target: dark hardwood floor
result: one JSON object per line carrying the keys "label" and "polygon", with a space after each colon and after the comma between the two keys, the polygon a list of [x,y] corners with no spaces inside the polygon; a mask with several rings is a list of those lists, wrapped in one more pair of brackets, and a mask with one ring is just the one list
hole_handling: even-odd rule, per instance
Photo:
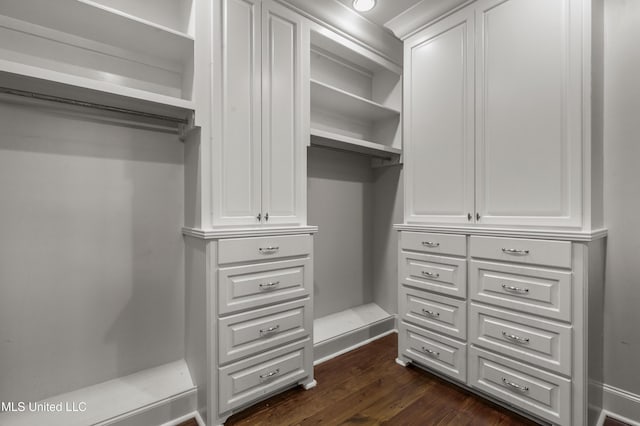
{"label": "dark hardwood floor", "polygon": [[[419,426],[434,425],[444,426],[473,425],[483,426],[534,425],[531,421],[511,412],[415,367],[404,368],[395,363],[397,351],[397,334],[392,334],[360,348],[317,366],[314,371],[318,384],[316,388],[306,391],[299,387],[290,390],[255,405],[233,416],[226,422],[226,426],[257,425],[413,425]],[[604,426],[618,426],[608,419]],[[180,426],[191,426],[196,423],[185,423]]]}

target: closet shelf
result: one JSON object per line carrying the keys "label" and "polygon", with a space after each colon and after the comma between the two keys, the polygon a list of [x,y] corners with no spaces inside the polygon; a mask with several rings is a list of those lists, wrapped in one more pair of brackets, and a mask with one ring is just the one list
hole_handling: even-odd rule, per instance
{"label": "closet shelf", "polygon": [[100,104],[118,108],[129,109],[147,113],[181,119],[187,118],[195,108],[195,102],[115,84],[82,77],[0,59],[0,87],[51,96],[67,98],[79,101]]}
{"label": "closet shelf", "polygon": [[89,0],[55,0],[55,7],[51,7],[51,0],[21,0],[0,2],[0,15],[40,26],[129,51],[135,51],[143,55],[176,62],[180,62],[192,55],[194,39],[189,35],[161,25],[156,24]]}
{"label": "closet shelf", "polygon": [[316,107],[323,110],[329,111],[335,114],[358,119],[362,121],[376,121],[400,116],[400,111],[385,106],[313,79],[311,79],[311,100],[312,108]]}
{"label": "closet shelf", "polygon": [[395,156],[400,156],[403,150],[396,148],[365,140],[347,136],[337,133],[311,127],[310,131],[311,137],[311,145],[322,146],[332,148],[356,152],[369,155],[380,158],[389,159]]}

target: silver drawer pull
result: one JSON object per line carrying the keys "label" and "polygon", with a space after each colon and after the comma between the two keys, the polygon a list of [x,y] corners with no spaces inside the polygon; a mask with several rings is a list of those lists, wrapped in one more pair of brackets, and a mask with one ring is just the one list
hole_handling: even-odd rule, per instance
{"label": "silver drawer pull", "polygon": [[523,255],[527,255],[531,252],[529,250],[525,250],[508,248],[502,248],[502,252],[507,254],[525,256]]}
{"label": "silver drawer pull", "polygon": [[529,391],[529,387],[517,384],[507,380],[507,379],[503,377],[502,380],[503,383],[508,386],[512,388],[521,392],[527,392]]}
{"label": "silver drawer pull", "polygon": [[439,357],[440,355],[440,353],[432,350],[425,347],[422,347],[423,352],[424,352],[429,355],[436,357]]}
{"label": "silver drawer pull", "polygon": [[272,333],[278,330],[279,330],[280,326],[279,325],[275,325],[266,329],[261,329],[260,328],[259,333],[262,334]]}
{"label": "silver drawer pull", "polygon": [[423,241],[422,244],[423,246],[430,247],[439,247],[441,243],[428,241]]}
{"label": "silver drawer pull", "polygon": [[432,311],[426,309],[422,309],[423,314],[426,316],[435,317],[439,317],[440,315],[440,313]]}
{"label": "silver drawer pull", "polygon": [[420,273],[424,276],[435,278],[437,278],[441,275],[438,273],[434,273],[427,271],[423,271]]}
{"label": "silver drawer pull", "polygon": [[502,330],[502,334],[505,338],[521,344],[526,344],[530,342],[529,338],[522,337],[508,333]]}
{"label": "silver drawer pull", "polygon": [[524,288],[516,287],[504,284],[501,284],[502,288],[506,291],[514,293],[522,294],[526,294],[530,293],[528,288]]}
{"label": "silver drawer pull", "polygon": [[259,284],[260,289],[265,290],[267,290],[272,289],[280,284],[280,281],[274,281],[276,282],[263,283]]}
{"label": "silver drawer pull", "polygon": [[262,254],[272,254],[278,251],[280,247],[276,246],[267,246],[269,247],[259,248],[259,252]]}
{"label": "silver drawer pull", "polygon": [[271,371],[259,376],[259,377],[261,380],[268,379],[278,374],[279,374],[280,370],[278,369]]}

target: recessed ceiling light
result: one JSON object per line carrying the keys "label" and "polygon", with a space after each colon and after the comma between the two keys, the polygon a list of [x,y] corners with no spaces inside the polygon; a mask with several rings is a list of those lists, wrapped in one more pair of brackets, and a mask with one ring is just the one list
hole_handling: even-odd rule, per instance
{"label": "recessed ceiling light", "polygon": [[356,11],[361,12],[366,12],[371,10],[375,6],[376,2],[375,0],[353,0],[353,7]]}

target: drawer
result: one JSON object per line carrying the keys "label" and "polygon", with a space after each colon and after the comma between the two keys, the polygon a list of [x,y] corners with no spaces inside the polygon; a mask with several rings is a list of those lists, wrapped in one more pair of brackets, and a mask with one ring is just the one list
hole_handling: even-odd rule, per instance
{"label": "drawer", "polygon": [[293,260],[279,261],[246,266],[222,268],[218,271],[219,280],[218,295],[218,311],[221,315],[243,310],[252,309],[263,306],[306,296],[310,294],[312,282],[311,260],[307,258]]}
{"label": "drawer", "polygon": [[308,310],[311,305],[310,298],[251,311],[240,314],[222,318],[218,320],[219,338],[218,352],[220,365],[243,357],[250,356],[307,336],[311,334],[312,326],[312,316]]}
{"label": "drawer", "polygon": [[567,379],[501,356],[496,355],[478,348],[472,345],[469,349],[469,385],[550,422],[565,425],[571,424],[571,382]]}
{"label": "drawer", "polygon": [[420,288],[426,290],[436,292],[455,297],[465,298],[467,293],[466,284],[466,277],[467,272],[465,259],[424,254],[402,252],[399,268],[402,279],[404,284]]}
{"label": "drawer", "polygon": [[465,344],[438,334],[425,330],[402,321],[399,334],[399,346],[402,353],[409,358],[442,374],[462,382],[466,382],[467,349]]}
{"label": "drawer", "polygon": [[460,339],[466,339],[466,302],[444,296],[442,296],[401,285],[400,290],[399,309],[401,318],[410,323]]}
{"label": "drawer", "polygon": [[220,413],[228,411],[264,398],[273,393],[300,381],[310,375],[312,371],[307,371],[313,363],[310,338],[260,355],[218,369],[219,375],[219,386],[218,393]]}
{"label": "drawer", "polygon": [[458,235],[431,233],[407,232],[400,232],[400,248],[403,250],[427,252],[438,254],[444,254],[460,256],[466,256],[466,236],[462,235]]}
{"label": "drawer", "polygon": [[312,237],[309,235],[290,235],[288,236],[280,236],[226,239],[219,240],[218,255],[218,263],[220,264],[266,260],[295,256],[302,256],[312,254]]}
{"label": "drawer", "polygon": [[554,267],[571,268],[571,243],[567,241],[554,241],[527,239],[511,238],[492,237],[470,236],[470,257],[492,259],[508,262],[542,265]]}
{"label": "drawer", "polygon": [[472,260],[469,265],[469,290],[471,299],[529,313],[571,322],[571,296],[572,276],[571,272],[487,262]]}
{"label": "drawer", "polygon": [[567,375],[571,375],[571,367],[572,327],[524,315],[471,303],[469,310],[469,343],[474,344],[517,359]]}

